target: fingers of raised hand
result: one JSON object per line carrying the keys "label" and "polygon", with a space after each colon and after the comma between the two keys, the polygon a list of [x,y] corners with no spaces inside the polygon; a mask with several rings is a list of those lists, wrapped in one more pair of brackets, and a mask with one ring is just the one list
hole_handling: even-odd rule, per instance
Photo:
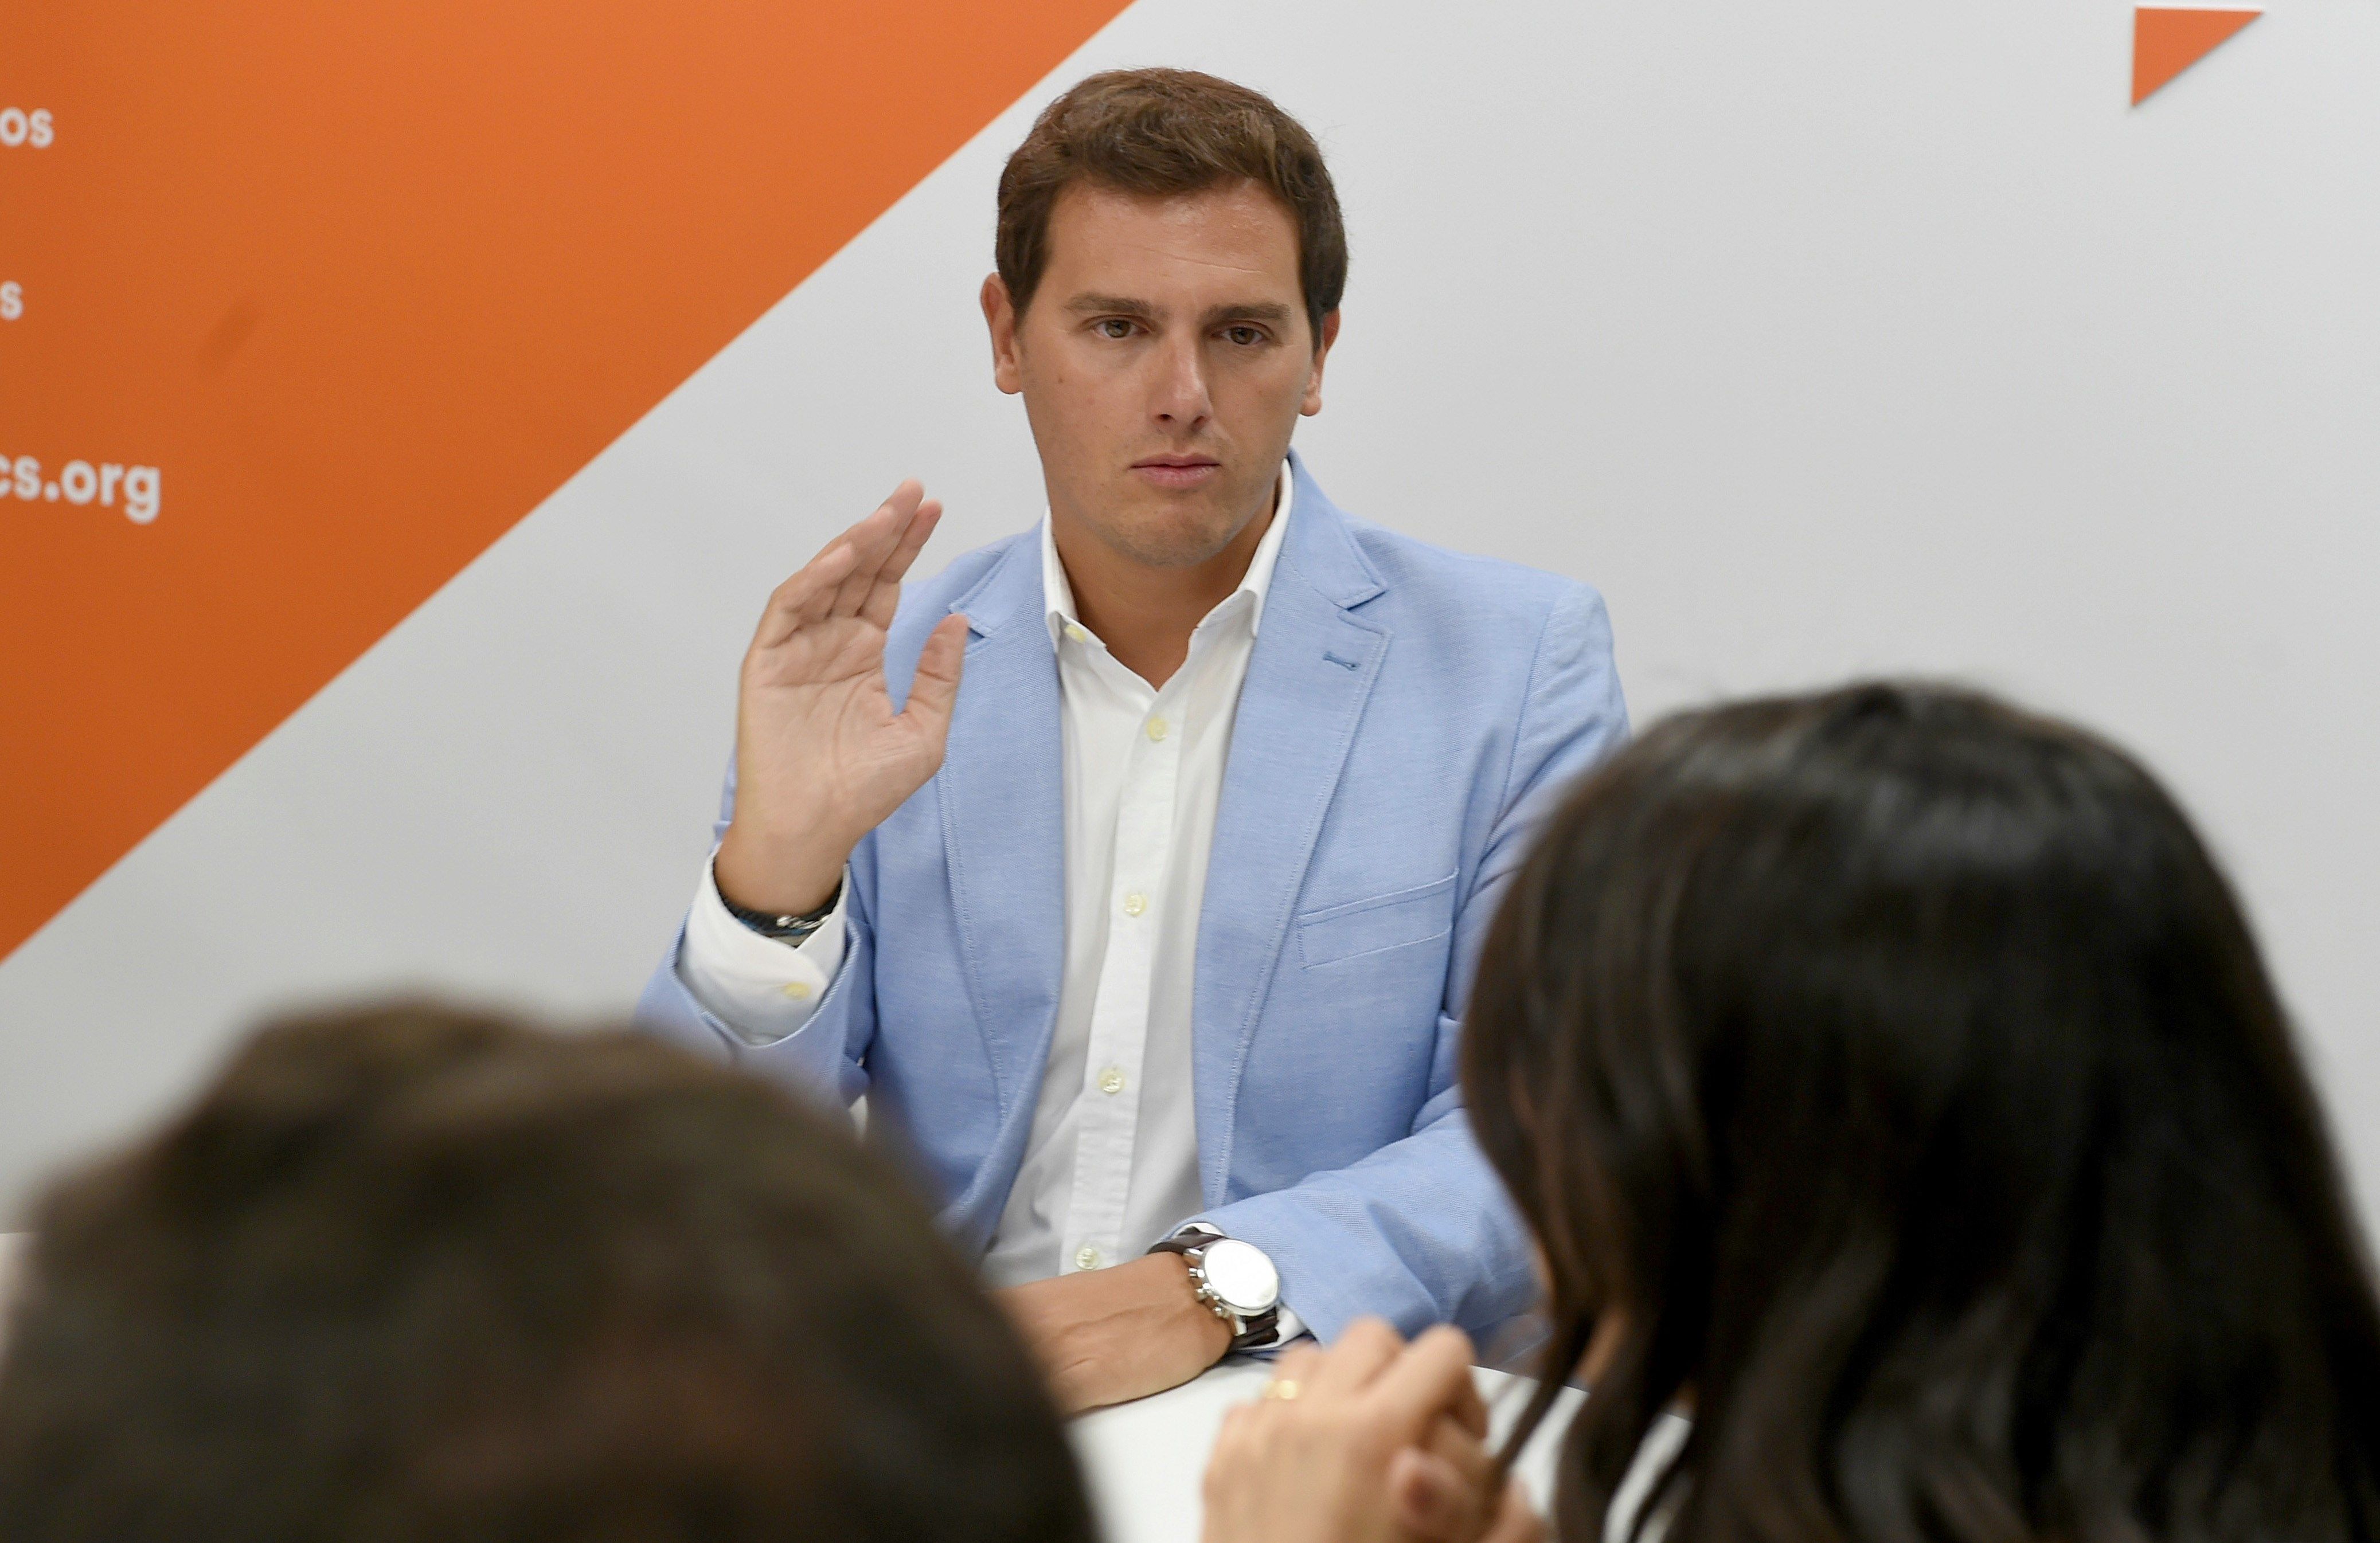
{"label": "fingers of raised hand", "polygon": [[901,583],[939,523],[943,508],[938,500],[925,500],[899,533],[892,549],[878,571],[869,590],[859,601],[858,614],[880,626],[889,628],[897,610]]}
{"label": "fingers of raised hand", "polygon": [[857,559],[848,541],[839,538],[771,591],[754,637],[755,646],[771,646],[782,642],[801,627],[814,624],[830,615],[835,595]]}
{"label": "fingers of raised hand", "polygon": [[[906,535],[921,524],[917,518],[926,508],[921,487],[913,479],[903,483],[879,508],[825,545],[809,562],[773,590],[755,637],[755,645],[767,646],[780,643],[800,627],[816,624],[832,615],[856,615],[878,586],[877,575]],[[918,533],[918,545],[934,523],[929,517]],[[890,606],[879,623],[890,621]]]}
{"label": "fingers of raised hand", "polygon": [[882,572],[908,532],[924,502],[922,486],[913,478],[904,481],[883,503],[847,531],[844,538],[854,546],[857,561],[838,587],[832,608],[833,614],[856,615],[879,585]]}
{"label": "fingers of raised hand", "polygon": [[880,576],[882,581],[896,584],[904,578],[938,524],[944,507],[939,500],[926,499],[921,501],[900,528],[893,546],[884,563]]}
{"label": "fingers of raised hand", "polygon": [[886,533],[904,527],[924,500],[922,483],[915,478],[907,478],[896,486],[882,502],[846,530],[839,539],[860,538],[881,542]]}
{"label": "fingers of raised hand", "polygon": [[922,649],[903,713],[938,753],[944,743],[961,679],[968,624],[965,616],[954,614],[938,623]]}

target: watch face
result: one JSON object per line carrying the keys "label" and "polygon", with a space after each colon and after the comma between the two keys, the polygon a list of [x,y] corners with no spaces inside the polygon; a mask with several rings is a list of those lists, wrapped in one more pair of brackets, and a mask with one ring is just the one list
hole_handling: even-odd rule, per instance
{"label": "watch face", "polygon": [[1276,1306],[1280,1293],[1278,1274],[1269,1258],[1255,1246],[1239,1240],[1224,1238],[1204,1248],[1201,1265],[1208,1284],[1227,1308],[1244,1317],[1257,1315]]}

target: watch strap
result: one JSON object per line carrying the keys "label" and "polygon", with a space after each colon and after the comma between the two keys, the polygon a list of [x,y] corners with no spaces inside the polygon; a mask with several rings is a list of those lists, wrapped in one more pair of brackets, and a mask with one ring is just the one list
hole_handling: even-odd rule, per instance
{"label": "watch strap", "polygon": [[832,914],[842,897],[841,881],[824,904],[813,910],[796,915],[762,911],[741,906],[721,892],[718,898],[728,913],[747,929],[770,939],[797,946],[814,934]]}

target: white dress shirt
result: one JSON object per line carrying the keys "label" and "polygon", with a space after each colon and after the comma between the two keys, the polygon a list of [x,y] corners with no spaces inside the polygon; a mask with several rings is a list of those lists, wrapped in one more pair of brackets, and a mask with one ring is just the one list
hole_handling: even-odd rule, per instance
{"label": "white dress shirt", "polygon": [[[1043,586],[1062,696],[1065,863],[1065,960],[1054,1033],[1024,1159],[983,1267],[990,1285],[1014,1284],[1135,1258],[1202,1209],[1193,1085],[1192,1003],[1196,946],[1208,855],[1238,700],[1293,505],[1293,481],[1283,471],[1273,517],[1241,585],[1195,629],[1183,667],[1159,690],[1124,666],[1080,622],[1046,516],[1041,527]],[[842,909],[798,948],[759,936],[733,919],[707,872],[688,921],[677,972],[697,1001],[750,1043],[774,1043],[805,1024],[842,964]],[[1284,1309],[1283,1340],[1300,1331]]]}

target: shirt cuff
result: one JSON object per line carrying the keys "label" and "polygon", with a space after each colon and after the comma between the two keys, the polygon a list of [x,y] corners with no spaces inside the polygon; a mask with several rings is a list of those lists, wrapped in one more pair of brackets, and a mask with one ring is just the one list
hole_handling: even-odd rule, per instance
{"label": "shirt cuff", "polygon": [[707,862],[703,878],[688,915],[675,967],[677,977],[698,1004],[748,1045],[760,1048],[790,1037],[808,1023],[840,971],[845,950],[844,910],[849,887],[847,872],[833,909],[821,925],[798,946],[761,935],[738,921],[727,910],[716,886],[711,862]]}

